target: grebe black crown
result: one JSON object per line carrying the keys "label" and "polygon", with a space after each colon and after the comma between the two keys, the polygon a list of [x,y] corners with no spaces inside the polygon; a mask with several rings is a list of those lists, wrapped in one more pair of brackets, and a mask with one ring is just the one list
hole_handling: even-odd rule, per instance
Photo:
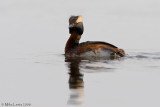
{"label": "grebe black crown", "polygon": [[80,35],[82,35],[84,30],[83,24],[83,20],[81,16],[71,16],[69,19],[69,32],[70,34],[74,32]]}

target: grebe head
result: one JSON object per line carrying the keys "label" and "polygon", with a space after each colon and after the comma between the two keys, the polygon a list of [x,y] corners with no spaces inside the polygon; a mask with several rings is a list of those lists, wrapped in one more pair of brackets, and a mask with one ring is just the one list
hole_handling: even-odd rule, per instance
{"label": "grebe head", "polygon": [[69,19],[69,32],[70,34],[74,32],[78,34],[78,35],[82,35],[84,30],[83,23],[83,21],[82,16],[71,16]]}

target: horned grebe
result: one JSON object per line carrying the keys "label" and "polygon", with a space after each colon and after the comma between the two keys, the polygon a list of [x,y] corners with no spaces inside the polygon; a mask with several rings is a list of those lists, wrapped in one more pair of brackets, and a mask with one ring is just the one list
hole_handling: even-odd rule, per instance
{"label": "horned grebe", "polygon": [[109,43],[98,41],[89,41],[81,43],[79,43],[80,38],[83,33],[84,29],[83,25],[83,21],[82,16],[71,16],[69,19],[69,33],[71,34],[66,44],[65,49],[65,56],[68,57],[101,57],[116,58],[125,56],[125,53],[123,49],[119,49],[119,48]]}

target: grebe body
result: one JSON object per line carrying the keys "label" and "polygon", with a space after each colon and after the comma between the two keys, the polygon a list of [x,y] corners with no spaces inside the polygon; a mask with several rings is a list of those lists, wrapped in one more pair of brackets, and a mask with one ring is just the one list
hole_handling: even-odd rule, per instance
{"label": "grebe body", "polygon": [[65,56],[68,57],[81,57],[86,58],[95,57],[99,57],[116,58],[125,56],[125,53],[123,49],[119,49],[119,48],[109,43],[98,41],[89,41],[81,43],[79,43],[80,38],[83,33],[83,21],[81,16],[71,16],[69,20],[69,31],[71,35],[66,44],[65,49]]}

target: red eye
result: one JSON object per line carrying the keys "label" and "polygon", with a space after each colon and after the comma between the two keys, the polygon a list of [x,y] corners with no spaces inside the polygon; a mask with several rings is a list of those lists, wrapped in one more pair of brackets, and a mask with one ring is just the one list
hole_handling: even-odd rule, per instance
{"label": "red eye", "polygon": [[72,23],[75,25],[78,23],[76,22]]}

